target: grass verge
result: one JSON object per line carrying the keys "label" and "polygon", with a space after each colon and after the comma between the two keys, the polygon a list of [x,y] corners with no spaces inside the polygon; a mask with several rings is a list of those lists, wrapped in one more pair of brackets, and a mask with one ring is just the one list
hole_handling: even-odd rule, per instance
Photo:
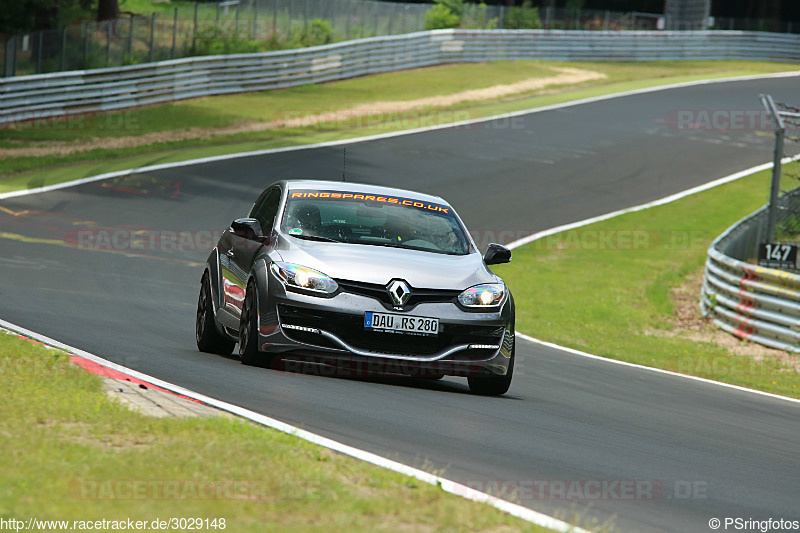
{"label": "grass verge", "polygon": [[452,531],[547,531],[482,504],[467,501],[435,487],[328,450],[289,435],[232,418],[154,419],[129,410],[109,398],[103,390],[101,380],[71,363],[67,355],[0,332],[0,407],[4,414],[0,437],[3,453],[0,459],[0,518],[55,520],[144,520],[178,518],[225,519],[225,531]]}
{"label": "grass verge", "polygon": [[[205,98],[135,109],[69,118],[27,122],[0,129],[0,150],[13,149],[22,153],[6,154],[0,160],[0,192],[52,184],[110,171],[208,156],[353,138],[484,117],[624,91],[695,80],[794,70],[798,67],[792,64],[729,61],[723,62],[590,63],[519,61],[443,66],[384,74],[284,90]],[[406,101],[554,75],[553,68],[573,68],[596,71],[606,75],[605,79],[555,86],[490,101],[463,101],[456,104],[433,106],[411,112],[393,113],[383,110],[363,117],[333,119],[315,124],[250,131],[250,125],[349,109],[354,106]],[[52,153],[25,155],[23,151],[42,147],[55,149]],[[182,138],[188,132],[201,133],[200,137]],[[70,153],[57,153],[64,146]],[[82,142],[87,149],[76,149]]]}
{"label": "grass verge", "polygon": [[[800,397],[800,374],[786,362],[790,355],[752,357],[737,355],[713,339],[716,332],[712,329],[707,341],[697,341],[676,318],[672,290],[692,276],[696,280],[702,271],[708,245],[729,226],[763,205],[769,190],[770,170],[684,198],[669,204],[625,215],[546,237],[514,250],[514,263],[495,268],[512,289],[517,303],[517,329],[543,340],[611,358],[724,382],[792,397]],[[699,322],[699,290],[696,286],[690,308]],[[728,342],[733,337],[720,333]],[[765,194],[751,194],[755,190]]]}

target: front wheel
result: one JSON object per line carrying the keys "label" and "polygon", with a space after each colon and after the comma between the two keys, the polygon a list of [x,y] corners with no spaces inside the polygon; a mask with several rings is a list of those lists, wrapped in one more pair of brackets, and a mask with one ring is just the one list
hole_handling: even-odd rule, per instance
{"label": "front wheel", "polygon": [[209,276],[207,272],[202,276],[200,292],[198,300],[196,318],[196,340],[197,346],[200,351],[222,355],[230,355],[234,349],[235,342],[221,334],[217,329],[215,323]]}
{"label": "front wheel", "polygon": [[267,356],[259,350],[258,320],[258,298],[255,283],[251,281],[248,285],[246,291],[245,299],[243,303],[239,331],[239,354],[241,362],[246,365],[258,366],[267,363],[269,360]]}
{"label": "front wheel", "polygon": [[471,392],[475,394],[487,396],[499,396],[504,394],[509,390],[513,374],[513,370],[515,358],[515,341],[512,350],[507,372],[504,376],[480,376],[468,377],[468,382]]}

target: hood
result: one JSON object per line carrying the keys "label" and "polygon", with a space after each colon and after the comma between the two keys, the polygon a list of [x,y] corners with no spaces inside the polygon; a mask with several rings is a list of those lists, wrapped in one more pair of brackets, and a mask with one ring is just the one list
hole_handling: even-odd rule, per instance
{"label": "hood", "polygon": [[384,285],[396,278],[403,279],[413,287],[458,290],[463,290],[476,284],[497,282],[501,280],[484,265],[481,255],[475,252],[461,256],[379,246],[309,241],[280,236],[277,249],[284,261],[315,269],[333,278]]}

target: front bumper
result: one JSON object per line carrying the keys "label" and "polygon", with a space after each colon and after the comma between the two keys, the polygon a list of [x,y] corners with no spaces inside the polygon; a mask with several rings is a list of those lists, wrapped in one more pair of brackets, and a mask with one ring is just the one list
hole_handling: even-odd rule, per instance
{"label": "front bumper", "polygon": [[513,350],[514,325],[509,300],[498,312],[466,312],[451,302],[420,303],[408,311],[388,311],[394,313],[439,318],[439,334],[434,337],[372,331],[364,328],[364,313],[369,311],[386,313],[387,309],[377,299],[344,290],[329,299],[289,291],[271,274],[266,289],[260,300],[259,344],[264,352],[283,353],[289,359],[299,359],[360,368],[367,373],[429,375],[505,375]]}

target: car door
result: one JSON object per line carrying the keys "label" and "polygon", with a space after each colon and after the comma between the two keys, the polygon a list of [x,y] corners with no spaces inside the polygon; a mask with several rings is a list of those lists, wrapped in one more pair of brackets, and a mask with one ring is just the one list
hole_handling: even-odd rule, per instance
{"label": "car door", "polygon": [[[220,261],[222,268],[223,288],[225,307],[234,317],[239,318],[244,300],[248,278],[258,251],[267,244],[267,240],[250,239],[234,234],[229,227],[222,241],[223,245],[220,249]],[[260,196],[250,213],[249,218],[254,218],[259,221],[264,235],[269,237],[280,204],[281,190],[277,187],[272,187]]]}

